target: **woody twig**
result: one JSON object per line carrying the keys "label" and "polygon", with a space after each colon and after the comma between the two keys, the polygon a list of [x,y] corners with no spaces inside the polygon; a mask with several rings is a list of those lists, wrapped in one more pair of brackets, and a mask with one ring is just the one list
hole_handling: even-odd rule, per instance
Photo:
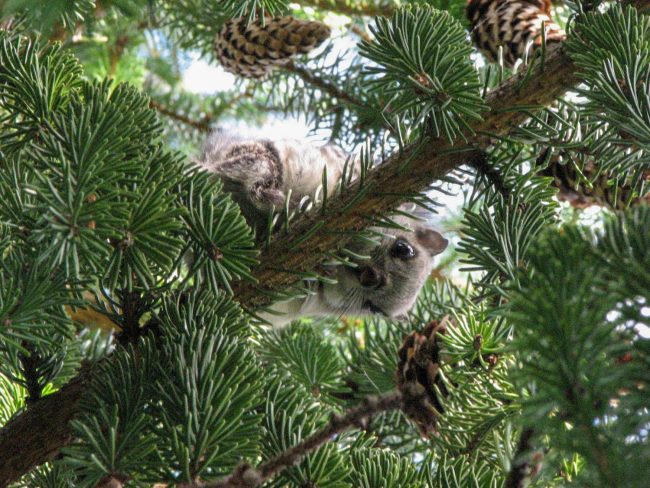
{"label": "woody twig", "polygon": [[379,397],[366,397],[361,403],[344,414],[332,416],[327,426],[313,434],[298,445],[288,449],[259,467],[255,468],[248,465],[241,465],[232,473],[221,480],[214,482],[193,484],[191,488],[255,488],[290,466],[294,465],[307,455],[314,451],[337,435],[351,428],[365,428],[368,418],[377,414],[396,409],[400,407],[402,398],[401,393],[394,391]]}

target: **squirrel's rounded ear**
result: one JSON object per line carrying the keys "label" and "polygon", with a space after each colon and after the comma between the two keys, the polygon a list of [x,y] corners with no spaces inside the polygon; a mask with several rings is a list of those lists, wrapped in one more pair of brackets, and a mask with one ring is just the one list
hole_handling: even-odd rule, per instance
{"label": "squirrel's rounded ear", "polygon": [[419,243],[426,249],[427,249],[432,256],[442,253],[446,248],[448,244],[448,240],[444,238],[441,234],[431,229],[425,228],[416,229],[416,237]]}

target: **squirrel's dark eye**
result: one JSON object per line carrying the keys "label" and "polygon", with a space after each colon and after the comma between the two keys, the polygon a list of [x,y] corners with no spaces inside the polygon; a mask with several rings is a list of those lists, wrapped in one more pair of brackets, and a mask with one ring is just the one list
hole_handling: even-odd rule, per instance
{"label": "squirrel's dark eye", "polygon": [[393,245],[390,251],[390,255],[403,260],[408,259],[415,257],[416,252],[414,248],[407,242],[403,240],[397,240]]}

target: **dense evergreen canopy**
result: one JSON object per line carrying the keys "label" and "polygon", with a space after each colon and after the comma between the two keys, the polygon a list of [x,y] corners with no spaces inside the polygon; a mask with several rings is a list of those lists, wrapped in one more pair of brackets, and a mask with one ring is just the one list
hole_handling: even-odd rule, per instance
{"label": "dense evergreen canopy", "polygon": [[[553,2],[553,17],[567,32],[566,42],[540,45],[515,67],[488,61],[471,45],[463,0],[319,0],[291,3],[281,0],[0,0],[0,486],[53,487],[196,486],[400,488],[405,487],[643,487],[650,478],[650,207],[650,0]],[[255,126],[277,117],[300,117],[311,129],[358,157],[360,178],[343,177],[335,196],[270,215],[268,238],[260,244],[219,181],[188,164],[210,129],[240,123]],[[346,247],[354,239],[376,237],[368,228],[396,226],[390,217],[404,201],[437,213],[436,222],[454,244],[438,263],[407,320],[346,317],[295,322],[283,330],[270,330],[255,314],[274,301],[308,292],[304,281],[325,280],[317,264],[330,260],[345,265],[359,257]],[[183,82],[183,72],[193,54],[218,67],[214,45],[224,23],[240,17],[243,26],[282,14],[330,25],[332,37],[312,52],[276,66],[264,80],[238,79],[231,88],[215,85],[213,94],[194,94]]]}

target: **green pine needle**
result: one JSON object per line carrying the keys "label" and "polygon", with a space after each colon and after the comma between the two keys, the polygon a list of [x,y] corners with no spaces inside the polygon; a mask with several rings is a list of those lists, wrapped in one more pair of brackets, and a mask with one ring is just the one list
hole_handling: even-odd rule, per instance
{"label": "green pine needle", "polygon": [[472,50],[463,27],[447,13],[430,8],[420,6],[411,8],[405,7],[397,10],[390,19],[379,18],[371,29],[375,37],[372,42],[364,41],[360,44],[360,54],[377,64],[368,66],[366,70],[373,78],[369,81],[373,89],[382,94],[384,111],[408,117],[414,125],[423,125],[426,131],[437,137],[443,136],[451,141],[462,135],[469,120],[480,120],[480,113],[485,107],[479,93],[480,83],[469,57]]}

